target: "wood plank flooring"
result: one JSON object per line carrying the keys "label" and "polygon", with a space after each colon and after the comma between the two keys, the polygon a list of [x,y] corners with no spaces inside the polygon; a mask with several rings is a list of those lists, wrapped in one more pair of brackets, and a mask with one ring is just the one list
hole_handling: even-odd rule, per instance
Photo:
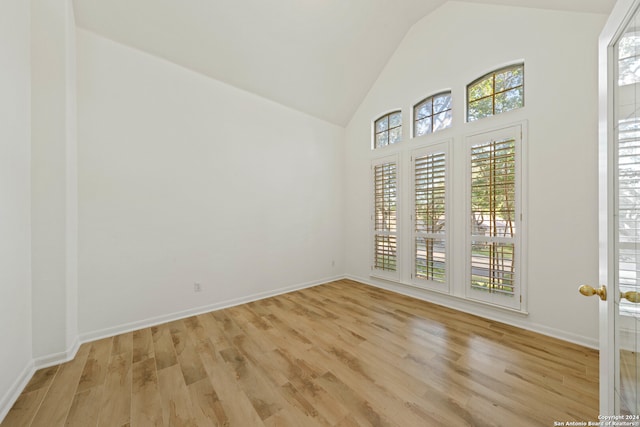
{"label": "wood plank flooring", "polygon": [[598,420],[598,355],[597,351],[346,280],[335,282],[84,344],[73,361],[37,372],[0,426],[112,426],[119,427],[160,426],[403,426],[551,426],[556,422]]}

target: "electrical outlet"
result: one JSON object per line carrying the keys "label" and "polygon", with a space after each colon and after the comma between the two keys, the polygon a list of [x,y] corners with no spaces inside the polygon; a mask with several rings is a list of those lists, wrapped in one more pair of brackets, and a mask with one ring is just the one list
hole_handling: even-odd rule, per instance
{"label": "electrical outlet", "polygon": [[193,287],[194,292],[201,292],[202,290],[201,284],[199,283],[195,283],[194,282]]}

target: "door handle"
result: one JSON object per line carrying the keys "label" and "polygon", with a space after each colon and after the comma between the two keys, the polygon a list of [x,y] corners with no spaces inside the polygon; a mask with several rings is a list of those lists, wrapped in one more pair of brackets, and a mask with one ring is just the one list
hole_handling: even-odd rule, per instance
{"label": "door handle", "polygon": [[[580,293],[585,296],[589,296],[598,295],[602,301],[606,301],[607,295],[606,286],[602,285],[598,290],[588,285],[583,285],[578,288]],[[640,303],[640,292],[630,291],[625,292],[620,292],[620,299],[625,299],[631,302],[636,304]]]}
{"label": "door handle", "polygon": [[640,303],[640,292],[629,291],[627,292],[620,292],[620,298],[622,299],[626,299],[631,302],[634,303]]}
{"label": "door handle", "polygon": [[589,296],[598,295],[602,301],[606,301],[607,297],[607,292],[606,287],[607,286],[603,285],[598,289],[596,289],[588,285],[583,285],[579,287],[579,291],[582,295],[587,296]]}

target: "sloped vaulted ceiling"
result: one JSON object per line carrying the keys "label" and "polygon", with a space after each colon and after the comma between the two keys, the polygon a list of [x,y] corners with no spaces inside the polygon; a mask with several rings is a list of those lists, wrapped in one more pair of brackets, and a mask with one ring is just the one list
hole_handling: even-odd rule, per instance
{"label": "sloped vaulted ceiling", "polygon": [[[413,24],[443,4],[447,0],[74,0],[77,26],[108,38],[160,57],[208,76],[341,126],[346,125],[406,33]],[[489,3],[599,13],[609,13],[615,0],[472,0],[476,3]]]}

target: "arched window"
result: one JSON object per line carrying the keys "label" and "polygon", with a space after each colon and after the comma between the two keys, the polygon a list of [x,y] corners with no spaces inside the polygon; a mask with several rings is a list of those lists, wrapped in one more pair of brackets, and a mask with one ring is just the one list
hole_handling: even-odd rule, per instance
{"label": "arched window", "polygon": [[524,63],[503,68],[484,75],[467,86],[467,119],[469,122],[497,114],[523,107],[524,103]]}
{"label": "arched window", "polygon": [[374,121],[374,148],[379,148],[402,141],[402,114],[400,110],[398,110],[385,115]]}
{"label": "arched window", "polygon": [[413,133],[414,137],[423,135],[450,127],[452,122],[452,104],[451,91],[447,91],[436,94],[425,99],[414,106],[414,124]]}

